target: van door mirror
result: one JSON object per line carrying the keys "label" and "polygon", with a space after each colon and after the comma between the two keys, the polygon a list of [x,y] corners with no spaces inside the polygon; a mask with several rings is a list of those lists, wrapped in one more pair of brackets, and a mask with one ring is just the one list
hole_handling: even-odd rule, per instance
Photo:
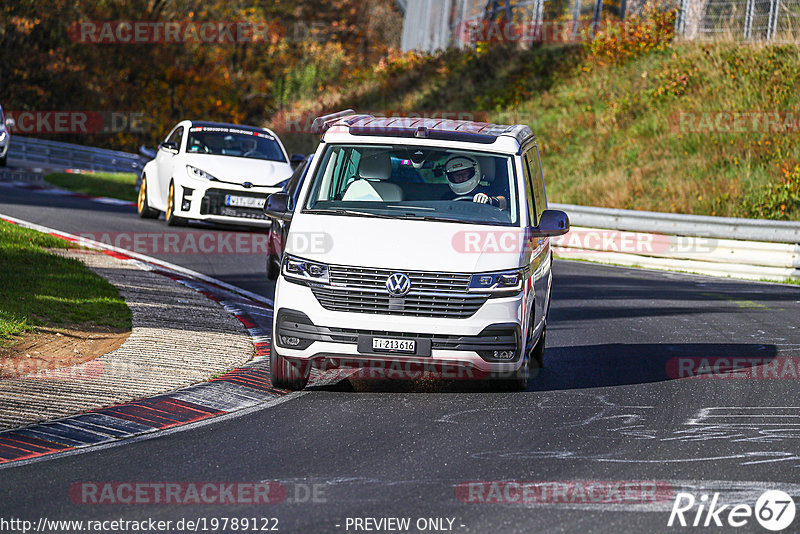
{"label": "van door mirror", "polygon": [[292,217],[292,201],[288,194],[281,192],[277,192],[268,196],[265,206],[264,212],[267,216],[284,221],[290,221]]}
{"label": "van door mirror", "polygon": [[538,237],[549,237],[562,235],[568,232],[570,227],[569,218],[565,212],[558,210],[545,210],[542,214],[541,219],[538,226],[532,229],[532,235]]}

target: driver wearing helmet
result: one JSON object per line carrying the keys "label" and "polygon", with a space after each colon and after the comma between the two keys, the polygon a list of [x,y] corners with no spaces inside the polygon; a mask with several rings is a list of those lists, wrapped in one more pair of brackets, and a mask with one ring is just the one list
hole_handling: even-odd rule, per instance
{"label": "driver wearing helmet", "polygon": [[252,138],[244,138],[240,143],[242,153],[246,156],[257,152],[257,147],[258,147],[256,139]]}
{"label": "driver wearing helmet", "polygon": [[454,156],[447,161],[445,167],[445,174],[452,192],[456,195],[456,199],[472,197],[473,202],[491,205],[505,210],[507,202],[504,196],[490,196],[488,188],[480,186],[480,182],[483,177],[479,162],[468,156]]}

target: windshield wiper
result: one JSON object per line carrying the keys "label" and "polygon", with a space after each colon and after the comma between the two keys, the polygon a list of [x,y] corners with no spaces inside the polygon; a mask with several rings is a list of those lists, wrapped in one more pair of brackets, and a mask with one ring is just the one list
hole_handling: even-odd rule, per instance
{"label": "windshield wiper", "polygon": [[394,219],[395,217],[387,215],[374,213],[343,209],[339,208],[340,209],[315,209],[307,210],[306,213],[321,214],[330,214],[350,216],[371,217],[390,219]]}
{"label": "windshield wiper", "polygon": [[410,220],[435,221],[436,222],[448,222],[466,224],[482,224],[478,221],[467,220],[433,216],[429,215],[422,216],[412,215],[405,215],[403,216],[398,216],[397,219]]}

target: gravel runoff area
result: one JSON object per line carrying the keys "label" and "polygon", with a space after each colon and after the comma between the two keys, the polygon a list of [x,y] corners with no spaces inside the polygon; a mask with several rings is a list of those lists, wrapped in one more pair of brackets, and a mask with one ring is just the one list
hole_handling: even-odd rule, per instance
{"label": "gravel runoff area", "polygon": [[164,393],[215,377],[250,360],[254,354],[254,345],[246,329],[238,319],[213,300],[165,276],[138,268],[135,263],[118,259],[103,253],[83,250],[58,251],[63,256],[76,258],[117,287],[132,312],[132,332],[121,347],[96,359],[70,368],[60,369],[50,375],[40,375],[0,380],[0,430],[46,421],[107,406]]}

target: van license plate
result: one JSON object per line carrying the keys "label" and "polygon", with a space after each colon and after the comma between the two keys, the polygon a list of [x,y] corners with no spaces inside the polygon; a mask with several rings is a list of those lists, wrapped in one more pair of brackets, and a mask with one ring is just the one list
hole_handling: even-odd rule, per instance
{"label": "van license plate", "polygon": [[226,195],[226,205],[231,206],[251,208],[256,208],[263,209],[266,199],[264,198],[246,197],[230,195]]}
{"label": "van license plate", "polygon": [[411,353],[416,352],[416,340],[406,340],[383,338],[373,338],[372,346],[373,350],[380,351],[404,352]]}

